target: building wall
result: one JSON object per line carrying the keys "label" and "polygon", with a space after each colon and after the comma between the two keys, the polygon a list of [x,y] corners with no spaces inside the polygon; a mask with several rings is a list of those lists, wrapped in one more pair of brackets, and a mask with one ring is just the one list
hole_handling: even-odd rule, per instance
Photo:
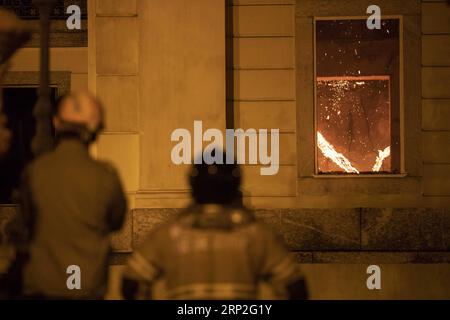
{"label": "building wall", "polygon": [[[234,70],[234,95],[226,97],[234,102],[235,127],[247,128],[280,128],[281,169],[277,176],[261,177],[256,166],[246,166],[244,188],[247,204],[258,208],[373,207],[448,207],[448,169],[449,155],[446,146],[449,142],[448,125],[448,62],[448,6],[444,1],[422,1],[394,2],[385,1],[381,5],[383,14],[404,14],[405,42],[404,54],[416,65],[414,69],[407,65],[404,74],[407,79],[416,78],[418,83],[411,85],[405,93],[405,117],[411,124],[404,133],[408,150],[404,153],[408,161],[417,163],[407,169],[408,176],[402,179],[358,178],[353,179],[317,178],[303,172],[313,165],[313,154],[303,151],[313,142],[305,132],[304,119],[312,123],[313,97],[313,80],[297,75],[309,71],[313,62],[312,41],[312,16],[340,16],[365,15],[366,4],[349,0],[341,4],[313,5],[313,1],[303,0],[233,0],[232,5],[233,27],[226,37],[233,39],[233,61],[228,61],[227,68]],[[420,100],[420,71],[422,75],[422,100]],[[422,131],[418,128],[420,120],[422,118]]]}
{"label": "building wall", "polygon": [[101,99],[105,107],[105,130],[99,137],[97,144],[93,148],[93,154],[100,159],[109,161],[118,168],[130,204],[130,208],[134,208],[134,198],[139,186],[139,133],[138,116],[139,104],[138,93],[139,77],[138,26],[137,1],[131,1],[113,2],[101,1],[88,1],[88,77],[89,89]]}
{"label": "building wall", "polygon": [[[308,8],[310,1],[280,0],[235,0],[227,4],[228,13],[232,15],[232,27],[227,30],[227,40],[232,42],[232,58],[227,60],[228,75],[232,71],[233,89],[226,98],[234,105],[234,127],[239,128],[280,128],[281,168],[276,176],[260,176],[258,166],[244,166],[244,192],[246,204],[257,208],[372,207],[445,207],[449,205],[447,174],[449,155],[444,145],[448,144],[449,138],[446,118],[448,105],[448,53],[445,45],[436,46],[437,41],[446,43],[448,36],[448,23],[445,18],[448,8],[444,1],[435,2],[411,0],[406,6],[393,4],[386,8],[385,14],[395,14],[399,6],[405,11],[404,27],[412,35],[419,33],[412,46],[419,49],[415,53],[404,51],[408,55],[417,56],[416,62],[420,64],[420,38],[422,34],[422,101],[418,95],[417,105],[423,102],[416,112],[408,100],[405,106],[406,117],[419,118],[422,111],[422,129],[410,139],[406,158],[417,158],[417,164],[404,179],[356,178],[352,179],[318,178],[303,175],[304,169],[311,166],[311,157],[302,150],[312,142],[302,132],[304,119],[312,116],[304,111],[314,106],[305,102],[312,98],[312,83],[306,84],[297,76],[313,60],[313,52],[303,50],[304,54],[299,55],[298,47],[305,48],[312,39],[295,36],[296,28],[312,30],[311,20],[315,7]],[[90,43],[98,48],[95,61],[101,60],[101,66],[97,65],[97,80],[89,86],[105,101],[107,108],[107,132],[101,137],[98,148],[99,157],[110,159],[119,167],[133,207],[181,207],[188,202],[187,186],[183,177],[184,169],[173,167],[169,158],[171,142],[152,138],[158,132],[167,137],[176,126],[158,126],[159,121],[153,121],[154,103],[168,104],[142,87],[143,66],[158,67],[150,62],[160,59],[153,50],[146,53],[152,60],[143,58],[143,39],[151,38],[141,16],[147,11],[138,9],[142,2],[133,1],[111,7],[100,0],[89,5],[96,8],[96,18],[91,18]],[[183,118],[178,127],[190,127],[194,118],[206,121],[211,117],[221,119],[223,128],[224,108],[218,107],[219,113]],[[188,99],[203,112],[211,108],[201,106],[209,90],[205,90],[202,96],[191,94]],[[179,109],[169,107],[176,112],[157,115],[172,122]],[[344,5],[340,15],[354,15]],[[198,75],[191,73],[192,80],[199,86]],[[179,45],[171,50],[187,46],[178,38]],[[149,145],[159,150],[158,155],[150,151]],[[100,43],[95,44],[94,35],[100,36]],[[171,169],[157,170],[160,164]],[[165,52],[165,60],[168,64],[171,58]],[[159,68],[160,75],[170,69]],[[417,74],[406,73],[410,79]],[[419,27],[422,13],[422,33]],[[172,92],[178,92],[177,87],[171,87]],[[405,92],[405,96],[411,96],[413,92]],[[409,129],[405,137],[412,136]],[[173,98],[173,103],[182,96]],[[326,10],[321,6],[322,15]]]}
{"label": "building wall", "polygon": [[170,159],[171,150],[175,143],[171,142],[171,131],[180,128],[192,129],[194,120],[202,120],[205,128],[225,128],[225,29],[223,1],[190,0],[189,5],[184,1],[114,1],[97,0],[89,2],[89,86],[106,104],[107,126],[98,143],[97,154],[99,158],[109,160],[117,166],[130,199],[131,207],[182,207],[190,200],[186,178],[188,166],[175,166]]}
{"label": "building wall", "polygon": [[[50,71],[54,71],[71,72],[71,90],[76,91],[86,89],[88,88],[87,47],[65,47],[63,48],[52,48],[50,51],[51,58]],[[10,72],[39,72],[39,61],[40,57],[39,48],[22,48],[12,58],[11,63]]]}
{"label": "building wall", "polygon": [[422,121],[424,177],[423,191],[426,202],[433,205],[443,203],[449,204],[450,200],[450,75],[450,5],[443,1],[422,1],[422,110]]}
{"label": "building wall", "polygon": [[[234,107],[234,126],[238,128],[280,128],[281,166],[279,174],[274,176],[260,176],[258,166],[244,166],[244,192],[246,204],[255,208],[259,217],[273,225],[284,237],[301,262],[377,261],[410,263],[415,262],[448,262],[449,238],[447,228],[449,222],[448,211],[439,209],[448,207],[445,177],[448,159],[446,110],[448,106],[447,55],[445,46],[433,46],[430,41],[447,41],[448,27],[446,18],[437,18],[449,9],[444,2],[430,3],[411,0],[406,3],[385,1],[384,14],[404,13],[405,53],[408,57],[406,77],[413,79],[412,85],[406,87],[405,112],[410,119],[406,155],[414,161],[407,178],[317,178],[303,172],[311,166],[311,159],[302,152],[311,142],[304,130],[311,122],[313,82],[312,19],[314,15],[356,15],[364,13],[364,3],[348,0],[340,5],[313,6],[311,0],[235,0],[231,2],[196,0],[188,6],[182,3],[164,4],[154,1],[117,2],[113,7],[105,0],[89,1],[89,45],[88,52],[89,88],[103,100],[107,109],[107,128],[93,151],[99,158],[111,161],[118,167],[129,198],[131,212],[125,228],[114,240],[114,249],[120,253],[130,252],[155,225],[170,218],[190,201],[185,177],[188,169],[173,166],[169,158],[171,148],[170,133],[177,128],[192,128],[193,120],[204,120],[204,127],[225,128],[225,7],[230,22],[226,34],[228,43],[232,42],[232,55],[228,57],[226,67],[233,80],[227,99]],[[420,74],[422,70],[422,99],[420,95]],[[424,114],[420,129],[420,111]],[[432,206],[437,209],[419,209]]]}
{"label": "building wall", "polygon": [[287,205],[287,199],[293,199],[297,194],[296,177],[297,165],[296,136],[295,46],[295,0],[235,0],[228,2],[227,10],[231,17],[232,28],[228,30],[227,38],[232,42],[232,61],[228,61],[227,69],[233,69],[234,90],[233,95],[226,97],[234,103],[235,128],[274,129],[280,129],[280,168],[278,174],[273,176],[260,176],[260,166],[245,166],[243,170],[244,174],[244,193],[247,205],[270,207]]}
{"label": "building wall", "polygon": [[[423,173],[425,162],[422,156],[422,131],[420,127],[421,97],[421,24],[422,5],[419,0],[401,1],[383,1],[383,12],[390,15],[403,14],[405,69],[405,132],[407,167],[407,175],[392,177],[317,178],[310,172],[314,157],[302,151],[313,143],[312,136],[305,135],[305,127],[312,129],[313,95],[313,16],[363,16],[368,4],[355,0],[328,2],[322,6],[311,0],[286,1],[268,0],[238,0],[227,3],[228,22],[233,26],[227,29],[227,41],[232,43],[232,59],[228,56],[227,66],[229,78],[233,80],[227,99],[233,102],[235,128],[281,128],[282,166],[277,176],[261,176],[257,166],[244,166],[244,192],[246,204],[255,208],[259,218],[269,223],[282,235],[300,262],[334,263],[376,261],[389,263],[448,262],[450,216],[447,209],[448,203],[445,197],[426,198],[422,193],[427,180]],[[182,179],[182,175],[173,175],[164,158],[170,149],[157,143],[159,153],[152,156],[163,161],[153,167],[145,167],[146,163],[152,163],[149,156],[142,156],[142,144],[152,140],[141,139],[140,176],[150,176],[150,172],[155,172],[155,180],[146,182],[136,196],[136,205],[131,214],[131,231],[127,237],[117,237],[117,243],[124,253],[133,249],[154,226],[173,217],[187,201],[188,194],[178,187],[174,190],[166,188],[175,183],[161,180],[161,176]],[[208,109],[198,108],[200,119],[209,119]],[[146,117],[141,117],[142,126],[159,126]],[[141,38],[151,36],[141,28]],[[144,86],[150,95],[153,83]],[[223,106],[216,112],[225,117]],[[168,114],[177,117],[173,113],[161,113],[164,120]],[[158,69],[164,79],[166,69]],[[169,170],[165,173],[157,171],[164,167]],[[167,126],[178,121],[167,120]],[[216,77],[223,75],[216,69]],[[170,56],[164,63],[176,58]],[[170,105],[177,113],[181,111]]]}
{"label": "building wall", "polygon": [[[411,87],[406,87],[405,115],[413,120],[405,135],[409,138],[406,156],[415,163],[408,178],[317,178],[308,173],[313,157],[303,150],[313,142],[304,131],[312,127],[313,97],[313,16],[363,15],[365,3],[349,0],[336,5],[331,0],[318,5],[310,0],[255,0],[213,1],[199,0],[192,2],[129,1],[89,0],[89,48],[52,48],[51,71],[71,71],[72,91],[88,87],[102,99],[107,110],[106,129],[93,149],[93,154],[116,165],[121,175],[129,200],[131,212],[124,231],[114,239],[117,252],[129,252],[154,225],[171,217],[174,208],[181,208],[190,201],[186,177],[188,166],[176,167],[170,161],[170,151],[174,144],[170,139],[170,133],[177,128],[192,128],[193,120],[204,120],[204,127],[225,128],[226,112],[225,100],[231,102],[234,113],[234,126],[238,128],[280,128],[281,166],[279,174],[274,176],[260,176],[258,166],[244,166],[244,192],[246,204],[257,209],[258,215],[282,233],[293,251],[297,251],[301,261],[330,262],[343,257],[319,253],[334,251],[351,251],[358,252],[389,251],[445,252],[449,249],[448,234],[443,226],[448,225],[449,183],[450,160],[447,146],[449,142],[449,74],[450,66],[447,42],[450,36],[448,16],[449,8],[444,1],[382,1],[381,6],[385,14],[404,13],[405,53],[413,67],[407,64],[406,78],[416,79]],[[11,71],[39,71],[39,52],[37,48],[23,48],[13,59]],[[407,262],[436,260],[436,256],[400,255],[401,260]],[[225,99],[225,68],[232,83]],[[225,62],[225,41],[232,44]],[[347,259],[359,259],[360,253]],[[439,261],[446,261],[446,256],[442,255]]]}
{"label": "building wall", "polygon": [[[305,271],[311,282],[312,298],[449,298],[448,288],[440,286],[448,272],[450,240],[450,216],[447,208],[450,202],[450,156],[448,146],[450,142],[450,7],[443,1],[391,1],[386,10],[392,15],[400,5],[405,11],[408,31],[417,36],[411,43],[420,49],[408,54],[419,60],[422,86],[416,91],[421,108],[411,116],[422,121],[418,141],[412,140],[423,153],[411,148],[410,154],[420,154],[418,171],[410,184],[366,178],[350,180],[333,178],[332,182],[303,175],[313,160],[301,151],[313,142],[305,136],[302,121],[311,119],[313,78],[309,71],[313,60],[312,43],[312,11],[329,10],[308,0],[234,0],[226,5],[232,24],[226,34],[233,51],[225,65],[225,2],[206,0],[185,1],[145,0],[89,0],[89,48],[52,48],[51,71],[71,71],[72,91],[88,87],[103,100],[107,109],[107,128],[92,151],[98,158],[112,161],[119,170],[127,192],[131,210],[124,229],[114,237],[114,264],[122,265],[127,256],[156,225],[173,217],[190,200],[185,178],[186,170],[174,167],[168,158],[171,148],[170,133],[178,127],[191,128],[193,120],[203,120],[205,127],[225,128],[226,111],[225,99],[234,106],[234,125],[238,128],[280,128],[281,170],[277,176],[260,176],[258,166],[245,166],[245,203],[256,208],[258,217],[269,223],[283,236],[300,263],[326,263],[322,266],[305,265]],[[39,54],[37,48],[24,48],[14,57],[11,71],[38,71]],[[368,292],[365,286],[365,264],[389,264],[382,268],[386,285],[380,293]],[[331,0],[331,6],[341,15],[365,14],[354,5],[360,0]],[[225,66],[232,75],[232,89],[225,98]],[[14,209],[2,207],[0,221],[12,216]],[[112,278],[118,280],[120,267],[113,267]],[[114,285],[110,297],[118,298]],[[310,32],[310,36],[300,36],[299,31]],[[411,263],[434,263],[427,266],[415,265]],[[433,207],[426,210],[414,207]]]}

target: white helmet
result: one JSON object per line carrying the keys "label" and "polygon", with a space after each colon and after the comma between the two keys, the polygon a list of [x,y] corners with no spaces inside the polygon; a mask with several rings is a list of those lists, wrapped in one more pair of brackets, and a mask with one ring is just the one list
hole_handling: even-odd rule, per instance
{"label": "white helmet", "polygon": [[87,142],[92,142],[103,127],[103,108],[99,100],[98,100],[91,94],[87,92],[81,92],[79,93],[73,93],[61,99],[57,107],[57,112],[54,121],[55,128],[58,133],[74,133],[79,134],[81,138]]}

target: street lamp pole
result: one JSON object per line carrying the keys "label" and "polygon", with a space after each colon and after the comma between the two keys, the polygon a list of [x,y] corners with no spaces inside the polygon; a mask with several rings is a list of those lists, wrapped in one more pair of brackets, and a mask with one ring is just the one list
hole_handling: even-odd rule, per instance
{"label": "street lamp pole", "polygon": [[52,10],[56,4],[57,0],[34,0],[33,2],[39,10],[40,16],[41,43],[40,64],[40,83],[38,100],[34,110],[34,115],[36,119],[36,133],[32,141],[32,150],[34,155],[37,156],[50,150],[53,148],[53,142],[51,121],[52,109],[51,111],[50,86],[50,78],[49,63],[50,59],[49,50],[50,18]]}

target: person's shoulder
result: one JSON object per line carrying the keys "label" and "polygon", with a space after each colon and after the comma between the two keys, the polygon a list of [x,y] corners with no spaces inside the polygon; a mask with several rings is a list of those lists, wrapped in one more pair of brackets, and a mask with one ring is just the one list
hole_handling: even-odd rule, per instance
{"label": "person's shoulder", "polygon": [[90,166],[89,172],[91,173],[93,179],[100,181],[105,186],[109,186],[106,188],[113,188],[122,184],[120,176],[115,166],[111,163],[107,161],[95,159],[91,158],[89,166]]}
{"label": "person's shoulder", "polygon": [[277,242],[282,243],[283,241],[278,230],[276,230],[276,226],[267,221],[261,220],[261,215],[256,215],[255,211],[248,208],[243,207],[241,208],[237,208],[232,211],[230,216],[232,220],[237,222],[236,226],[237,230],[241,229],[255,241],[258,245],[262,245],[269,242],[270,243]]}
{"label": "person's shoulder", "polygon": [[212,205],[202,205],[194,203],[183,209],[177,217],[177,219],[180,224],[184,224],[191,225],[195,219],[197,219],[198,215],[205,212],[209,211],[218,212],[229,218],[230,221],[233,227],[246,226],[255,223],[256,219],[253,211],[243,206],[229,206],[216,204]]}
{"label": "person's shoulder", "polygon": [[255,220],[252,226],[253,229],[255,234],[262,238],[271,239],[279,239],[280,237],[279,230],[276,229],[276,224],[273,224],[267,221],[268,222],[260,220],[262,219],[255,218]]}
{"label": "person's shoulder", "polygon": [[116,178],[118,176],[118,172],[115,166],[111,163],[107,161],[103,160],[99,160],[93,159],[93,162],[96,167],[100,173],[101,173],[112,178]]}
{"label": "person's shoulder", "polygon": [[142,242],[139,246],[143,250],[147,249],[152,248],[156,245],[163,245],[169,242],[173,235],[173,229],[179,227],[175,220],[169,218],[168,220],[160,223],[153,227],[151,231],[145,236]]}
{"label": "person's shoulder", "polygon": [[254,211],[244,206],[238,206],[236,207],[230,207],[229,210],[230,218],[233,223],[234,224],[238,226],[257,226],[258,224]]}
{"label": "person's shoulder", "polygon": [[24,170],[24,174],[29,174],[38,171],[40,171],[48,167],[50,167],[51,168],[54,164],[54,153],[55,152],[51,151],[43,154],[35,158],[29,162],[26,166]]}

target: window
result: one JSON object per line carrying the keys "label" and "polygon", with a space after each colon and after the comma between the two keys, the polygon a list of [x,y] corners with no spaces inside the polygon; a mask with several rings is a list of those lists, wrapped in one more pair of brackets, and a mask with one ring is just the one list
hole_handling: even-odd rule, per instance
{"label": "window", "polygon": [[315,104],[316,157],[316,174],[392,174],[401,173],[401,129],[400,54],[400,19],[382,19],[381,29],[368,30],[365,19],[326,19],[316,18],[315,23]]}
{"label": "window", "polygon": [[[33,111],[38,99],[38,89],[35,87],[5,87],[3,92],[4,106],[4,112],[8,119],[8,126],[12,133],[12,139],[10,149],[0,164],[0,204],[9,204],[17,202],[17,191],[19,186],[21,173],[26,165],[32,160],[31,142],[35,134],[36,120]],[[55,103],[57,95],[57,88],[52,88],[51,93],[52,103]]]}

